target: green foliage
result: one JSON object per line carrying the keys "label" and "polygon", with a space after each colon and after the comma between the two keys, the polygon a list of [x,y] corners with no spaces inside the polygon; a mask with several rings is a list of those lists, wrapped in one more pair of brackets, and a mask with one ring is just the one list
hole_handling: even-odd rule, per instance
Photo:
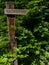
{"label": "green foliage", "polygon": [[25,8],[26,10],[26,7],[29,11],[27,15],[23,16],[15,16],[16,20],[16,24],[15,27],[11,26],[11,27],[15,29],[16,33],[16,37],[15,37],[17,40],[18,44],[18,48],[14,48],[15,52],[17,52],[17,54],[13,54],[12,56],[10,48],[10,42],[8,38],[9,38],[8,35],[7,19],[7,17],[5,14],[4,16],[4,10],[2,9],[4,9],[6,4],[5,3],[6,0],[0,0],[0,65],[11,65],[12,62],[16,59],[18,59],[19,63],[19,65],[49,65],[49,1],[47,0],[11,0],[15,2],[15,8]]}

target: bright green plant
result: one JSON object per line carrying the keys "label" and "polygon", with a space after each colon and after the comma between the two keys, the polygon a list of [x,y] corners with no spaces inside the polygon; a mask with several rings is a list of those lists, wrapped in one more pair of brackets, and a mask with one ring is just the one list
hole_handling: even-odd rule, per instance
{"label": "bright green plant", "polygon": [[44,64],[49,65],[49,1],[47,0],[26,0],[28,1],[24,0],[19,1],[21,0],[11,0],[15,2],[15,8],[25,8],[26,10],[26,7],[29,11],[27,15],[25,16],[15,16],[16,20],[15,30],[16,32],[16,37],[15,37],[17,40],[18,44],[18,48],[13,49],[18,53],[13,55],[12,56],[10,49],[10,43],[8,35],[7,19],[6,15],[5,17],[3,10],[4,11],[3,9],[5,8],[5,1],[7,0],[0,0],[0,65],[11,65],[12,62],[16,59],[18,59],[19,63],[19,65],[46,65]]}

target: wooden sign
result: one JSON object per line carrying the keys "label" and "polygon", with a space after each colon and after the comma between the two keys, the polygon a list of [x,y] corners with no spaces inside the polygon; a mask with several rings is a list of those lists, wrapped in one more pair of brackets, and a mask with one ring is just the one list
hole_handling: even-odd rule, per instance
{"label": "wooden sign", "polygon": [[4,13],[7,15],[26,15],[27,14],[27,10],[25,9],[4,9]]}
{"label": "wooden sign", "polygon": [[[4,10],[4,14],[8,15],[7,16],[8,28],[9,37],[10,41],[11,49],[12,54],[16,54],[18,53],[14,51],[14,48],[17,48],[17,41],[15,39],[15,28],[14,30],[15,23],[15,19],[14,15],[23,15],[27,14],[28,11],[25,9],[14,9],[14,3],[12,2],[6,2],[6,8]],[[12,65],[18,65],[18,60],[16,59],[17,60],[13,61]]]}

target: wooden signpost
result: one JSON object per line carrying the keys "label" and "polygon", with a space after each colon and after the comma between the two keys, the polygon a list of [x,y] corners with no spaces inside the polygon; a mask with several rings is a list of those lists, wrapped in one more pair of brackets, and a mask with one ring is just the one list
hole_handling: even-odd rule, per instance
{"label": "wooden signpost", "polygon": [[[14,3],[12,2],[6,2],[6,9],[5,7],[4,12],[7,16],[8,28],[9,37],[10,41],[11,49],[12,54],[16,53],[14,50],[14,48],[18,47],[17,46],[17,41],[15,39],[15,32],[14,28],[15,24],[15,20],[14,15],[24,15],[28,12],[27,11],[26,9],[14,9]],[[18,60],[15,60],[13,64],[11,65],[18,65]]]}
{"label": "wooden signpost", "polygon": [[5,9],[4,11],[6,15],[25,15],[27,13],[26,9]]}

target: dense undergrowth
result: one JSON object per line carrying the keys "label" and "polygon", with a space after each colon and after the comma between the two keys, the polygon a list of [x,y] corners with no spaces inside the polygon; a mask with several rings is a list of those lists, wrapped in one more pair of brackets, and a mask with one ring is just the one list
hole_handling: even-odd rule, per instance
{"label": "dense undergrowth", "polygon": [[16,22],[15,28],[16,34],[16,36],[18,47],[16,50],[17,53],[18,51],[18,55],[12,55],[10,51],[10,42],[8,38],[9,38],[8,35],[8,30],[7,21],[7,17],[8,16],[4,15],[4,9],[6,6],[5,1],[7,0],[0,0],[0,65],[11,65],[12,61],[16,59],[17,58],[18,58],[19,64],[20,65],[49,65],[49,1],[47,0],[14,0],[15,4],[15,8],[28,9],[29,10],[28,14],[24,16],[20,16],[19,14],[19,16],[15,16]]}

